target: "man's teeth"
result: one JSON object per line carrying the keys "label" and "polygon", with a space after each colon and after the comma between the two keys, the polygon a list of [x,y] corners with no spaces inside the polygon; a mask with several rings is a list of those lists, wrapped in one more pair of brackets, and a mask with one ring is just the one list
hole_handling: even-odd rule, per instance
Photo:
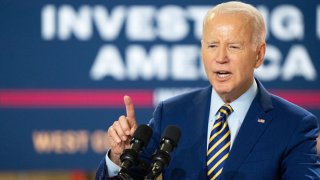
{"label": "man's teeth", "polygon": [[219,72],[217,73],[218,77],[219,77],[223,78],[229,76],[229,73],[227,72]]}

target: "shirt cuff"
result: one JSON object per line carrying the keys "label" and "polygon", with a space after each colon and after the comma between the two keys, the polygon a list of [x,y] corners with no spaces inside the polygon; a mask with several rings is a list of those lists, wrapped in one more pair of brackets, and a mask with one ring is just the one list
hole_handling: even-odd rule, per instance
{"label": "shirt cuff", "polygon": [[108,173],[109,177],[117,176],[120,168],[118,165],[111,161],[111,160],[108,155],[109,155],[110,150],[107,151],[109,152],[107,152],[105,157]]}

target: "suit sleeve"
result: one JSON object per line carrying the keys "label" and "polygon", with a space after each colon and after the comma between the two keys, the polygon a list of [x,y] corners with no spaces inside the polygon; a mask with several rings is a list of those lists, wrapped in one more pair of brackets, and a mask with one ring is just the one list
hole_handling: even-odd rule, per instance
{"label": "suit sleeve", "polygon": [[95,180],[101,180],[112,179],[107,177],[109,176],[108,173],[108,172],[106,164],[105,158],[103,158],[100,163],[97,170],[96,171]]}
{"label": "suit sleeve", "polygon": [[316,146],[317,141],[316,141],[318,134],[319,130],[318,121],[316,117],[312,115],[308,115],[301,120],[297,124],[296,128],[288,144],[286,151],[283,156],[283,160],[281,164],[282,175],[282,179],[320,179],[320,168],[319,159],[317,155],[317,151]]}

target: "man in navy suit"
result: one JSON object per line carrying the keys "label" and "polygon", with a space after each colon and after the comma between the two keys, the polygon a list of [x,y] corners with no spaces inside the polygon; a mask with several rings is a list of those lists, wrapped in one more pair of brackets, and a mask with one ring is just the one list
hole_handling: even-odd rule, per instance
{"label": "man in navy suit", "polygon": [[[254,180],[259,179],[320,179],[320,167],[317,156],[316,145],[316,139],[319,131],[317,118],[309,112],[281,98],[267,92],[259,81],[254,78],[254,70],[262,64],[266,49],[265,37],[266,33],[265,26],[262,16],[253,6],[239,2],[230,2],[217,5],[209,11],[204,21],[202,45],[202,57],[207,76],[210,82],[211,86],[178,96],[165,101],[158,105],[149,124],[153,129],[153,135],[151,141],[141,157],[148,162],[152,153],[158,148],[161,134],[167,125],[172,124],[180,128],[182,135],[177,148],[172,154],[170,165],[163,171],[163,179],[250,179]],[[124,100],[127,112],[126,116],[120,116],[108,130],[108,138],[111,148],[101,163],[97,172],[96,179],[105,179],[117,175],[120,163],[119,158],[124,149],[129,147],[130,137],[138,126],[135,120],[133,103],[129,96],[125,96]],[[223,149],[216,152],[214,156],[209,158],[210,150],[217,148],[223,140],[219,141],[212,148],[210,142],[221,134],[212,135],[210,130],[218,127],[222,116],[220,107],[225,105],[230,109],[221,123],[225,124],[224,128],[223,141],[227,139]],[[211,162],[221,158],[211,167]],[[222,159],[220,156],[223,151],[225,153]],[[216,174],[211,176],[212,171]]]}

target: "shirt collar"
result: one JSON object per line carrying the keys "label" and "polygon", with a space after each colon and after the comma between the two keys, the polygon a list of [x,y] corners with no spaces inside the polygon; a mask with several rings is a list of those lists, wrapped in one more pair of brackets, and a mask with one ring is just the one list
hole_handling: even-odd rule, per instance
{"label": "shirt collar", "polygon": [[[256,95],[258,90],[257,84],[255,78],[252,84],[248,90],[238,98],[232,102],[230,104],[232,108],[234,111],[235,112],[230,115],[232,115],[236,113],[241,112],[241,110],[245,109],[245,113],[246,113]],[[211,101],[212,111],[210,112],[214,112],[217,114],[219,109],[225,104],[224,102],[214,89],[213,87],[212,89],[211,97]]]}

